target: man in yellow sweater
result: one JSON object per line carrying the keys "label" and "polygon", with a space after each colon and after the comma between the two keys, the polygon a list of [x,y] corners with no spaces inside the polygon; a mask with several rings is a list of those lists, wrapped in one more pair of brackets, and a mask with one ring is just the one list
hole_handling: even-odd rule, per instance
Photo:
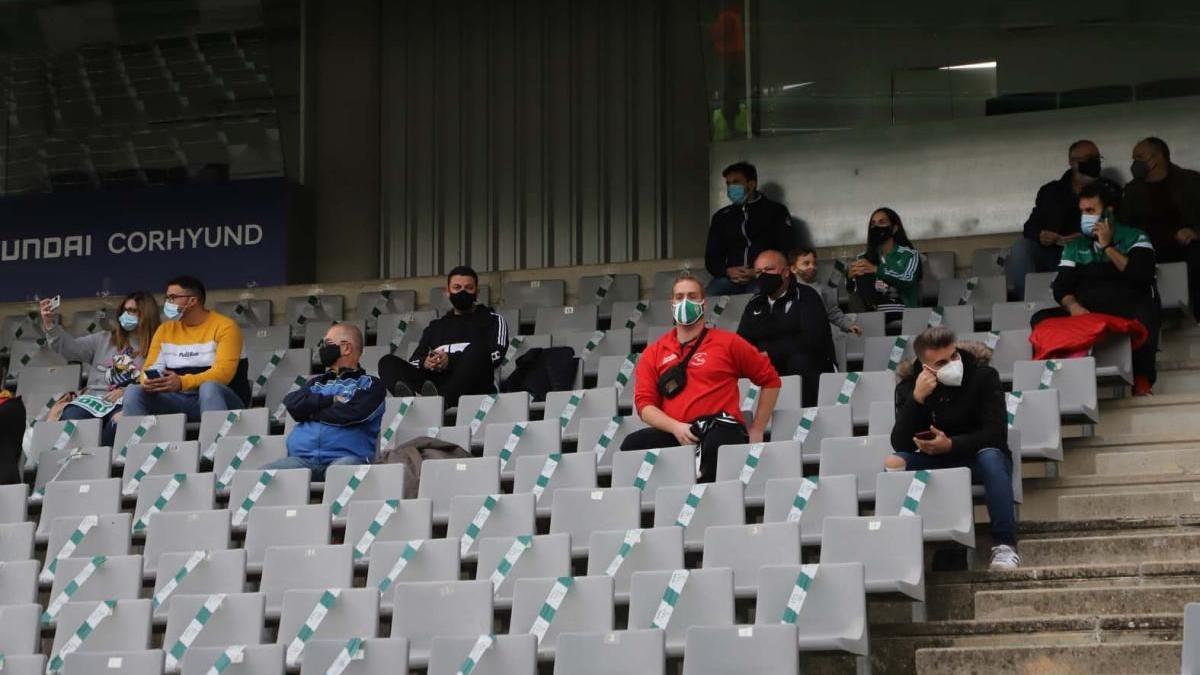
{"label": "man in yellow sweater", "polygon": [[233,320],[205,308],[206,294],[203,284],[193,277],[181,276],[168,283],[163,310],[166,319],[154,334],[145,362],[141,384],[127,387],[123,401],[125,415],[186,413],[188,421],[199,421],[204,411],[244,409],[249,391],[244,372],[236,382],[243,342],[240,328]]}

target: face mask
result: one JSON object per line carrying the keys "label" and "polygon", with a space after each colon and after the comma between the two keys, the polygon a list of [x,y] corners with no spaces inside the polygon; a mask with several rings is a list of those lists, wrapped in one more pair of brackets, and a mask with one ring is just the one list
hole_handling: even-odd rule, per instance
{"label": "face mask", "polygon": [[868,233],[868,245],[872,247],[877,247],[893,237],[894,231],[892,227],[882,227],[870,226]]}
{"label": "face mask", "polygon": [[183,311],[177,304],[168,301],[163,304],[163,313],[167,320],[176,320],[182,315]]}
{"label": "face mask", "polygon": [[957,387],[961,385],[964,373],[963,362],[959,359],[948,363],[940,368],[936,373],[936,377],[939,383],[951,387]]}
{"label": "face mask", "polygon": [[1097,214],[1081,214],[1081,221],[1080,230],[1083,235],[1090,238],[1094,236],[1094,226],[1101,218],[1101,216]]}
{"label": "face mask", "polygon": [[1101,170],[1101,161],[1098,157],[1080,162],[1077,166],[1077,172],[1081,175],[1090,178],[1096,178],[1100,176]]}
{"label": "face mask", "polygon": [[731,202],[735,204],[743,203],[747,195],[746,187],[744,185],[736,184],[727,185],[727,195]]}
{"label": "face mask", "polygon": [[123,312],[118,319],[120,326],[127,331],[132,331],[138,326],[139,322],[138,316],[130,314],[129,312]]}
{"label": "face mask", "polygon": [[673,317],[676,323],[680,325],[691,325],[697,322],[704,314],[704,301],[694,301],[686,298],[678,302],[672,304],[672,310]]}
{"label": "face mask", "polygon": [[470,309],[476,303],[477,295],[465,290],[449,294],[449,300],[452,306],[459,311],[464,312]]}
{"label": "face mask", "polygon": [[1150,167],[1147,162],[1140,160],[1136,160],[1131,163],[1130,171],[1134,179],[1140,180],[1144,180],[1150,171]]}
{"label": "face mask", "polygon": [[339,344],[326,342],[319,347],[318,356],[320,362],[323,367],[328,368],[334,364],[341,356],[341,349]]}
{"label": "face mask", "polygon": [[758,275],[757,282],[760,291],[768,296],[773,295],[781,288],[784,282],[783,276],[779,274],[763,273]]}

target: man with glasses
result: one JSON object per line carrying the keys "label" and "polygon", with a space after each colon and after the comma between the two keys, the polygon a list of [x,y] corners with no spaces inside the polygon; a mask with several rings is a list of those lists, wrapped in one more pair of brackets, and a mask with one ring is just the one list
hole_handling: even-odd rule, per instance
{"label": "man with glasses", "polygon": [[1006,267],[1009,288],[1014,289],[1018,299],[1024,299],[1025,275],[1032,272],[1051,272],[1057,269],[1063,248],[1067,242],[1079,236],[1080,230],[1079,192],[1087,185],[1098,180],[1113,187],[1118,187],[1106,179],[1100,177],[1102,157],[1099,148],[1093,141],[1084,139],[1072,143],[1068,150],[1069,169],[1058,179],[1045,184],[1038,191],[1034,207],[1024,226],[1023,237],[1014,243]]}
{"label": "man with glasses", "polygon": [[229,318],[205,308],[206,295],[204,284],[194,277],[182,276],[168,282],[163,309],[165,320],[154,334],[142,373],[141,383],[128,386],[124,395],[124,415],[150,415],[185,413],[189,422],[198,422],[205,411],[240,409],[246,406],[249,391],[244,372],[239,371],[243,339],[239,326]]}
{"label": "man with glasses", "polygon": [[285,396],[283,403],[296,425],[287,438],[288,456],[267,465],[266,469],[284,469],[307,468],[312,470],[312,480],[323,481],[328,466],[370,464],[375,458],[375,449],[385,405],[385,389],[379,379],[366,373],[359,362],[363,349],[363,338],[359,328],[350,324],[334,324],[327,332],[318,353],[326,372],[310,379],[306,385]]}

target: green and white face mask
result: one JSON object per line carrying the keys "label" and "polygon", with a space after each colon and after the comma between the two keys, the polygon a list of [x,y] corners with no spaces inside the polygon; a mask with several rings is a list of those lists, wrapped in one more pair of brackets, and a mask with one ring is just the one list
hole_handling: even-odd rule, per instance
{"label": "green and white face mask", "polygon": [[675,322],[680,325],[691,325],[695,323],[703,317],[705,304],[703,300],[699,301],[695,301],[685,298],[672,304],[672,313]]}

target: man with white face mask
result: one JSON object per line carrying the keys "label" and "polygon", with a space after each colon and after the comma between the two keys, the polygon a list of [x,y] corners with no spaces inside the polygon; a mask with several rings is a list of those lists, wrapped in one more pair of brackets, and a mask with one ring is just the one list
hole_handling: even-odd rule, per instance
{"label": "man with white face mask", "polygon": [[1020,565],[1016,547],[1016,528],[1012,478],[1012,459],[1007,443],[1005,395],[996,370],[980,362],[972,352],[958,348],[954,332],[945,327],[932,327],[925,330],[914,339],[913,346],[917,359],[901,377],[896,389],[896,415],[890,441],[895,453],[884,460],[887,471],[912,471],[962,467],[970,467],[973,482],[984,485],[993,541],[991,569],[1012,569]]}

